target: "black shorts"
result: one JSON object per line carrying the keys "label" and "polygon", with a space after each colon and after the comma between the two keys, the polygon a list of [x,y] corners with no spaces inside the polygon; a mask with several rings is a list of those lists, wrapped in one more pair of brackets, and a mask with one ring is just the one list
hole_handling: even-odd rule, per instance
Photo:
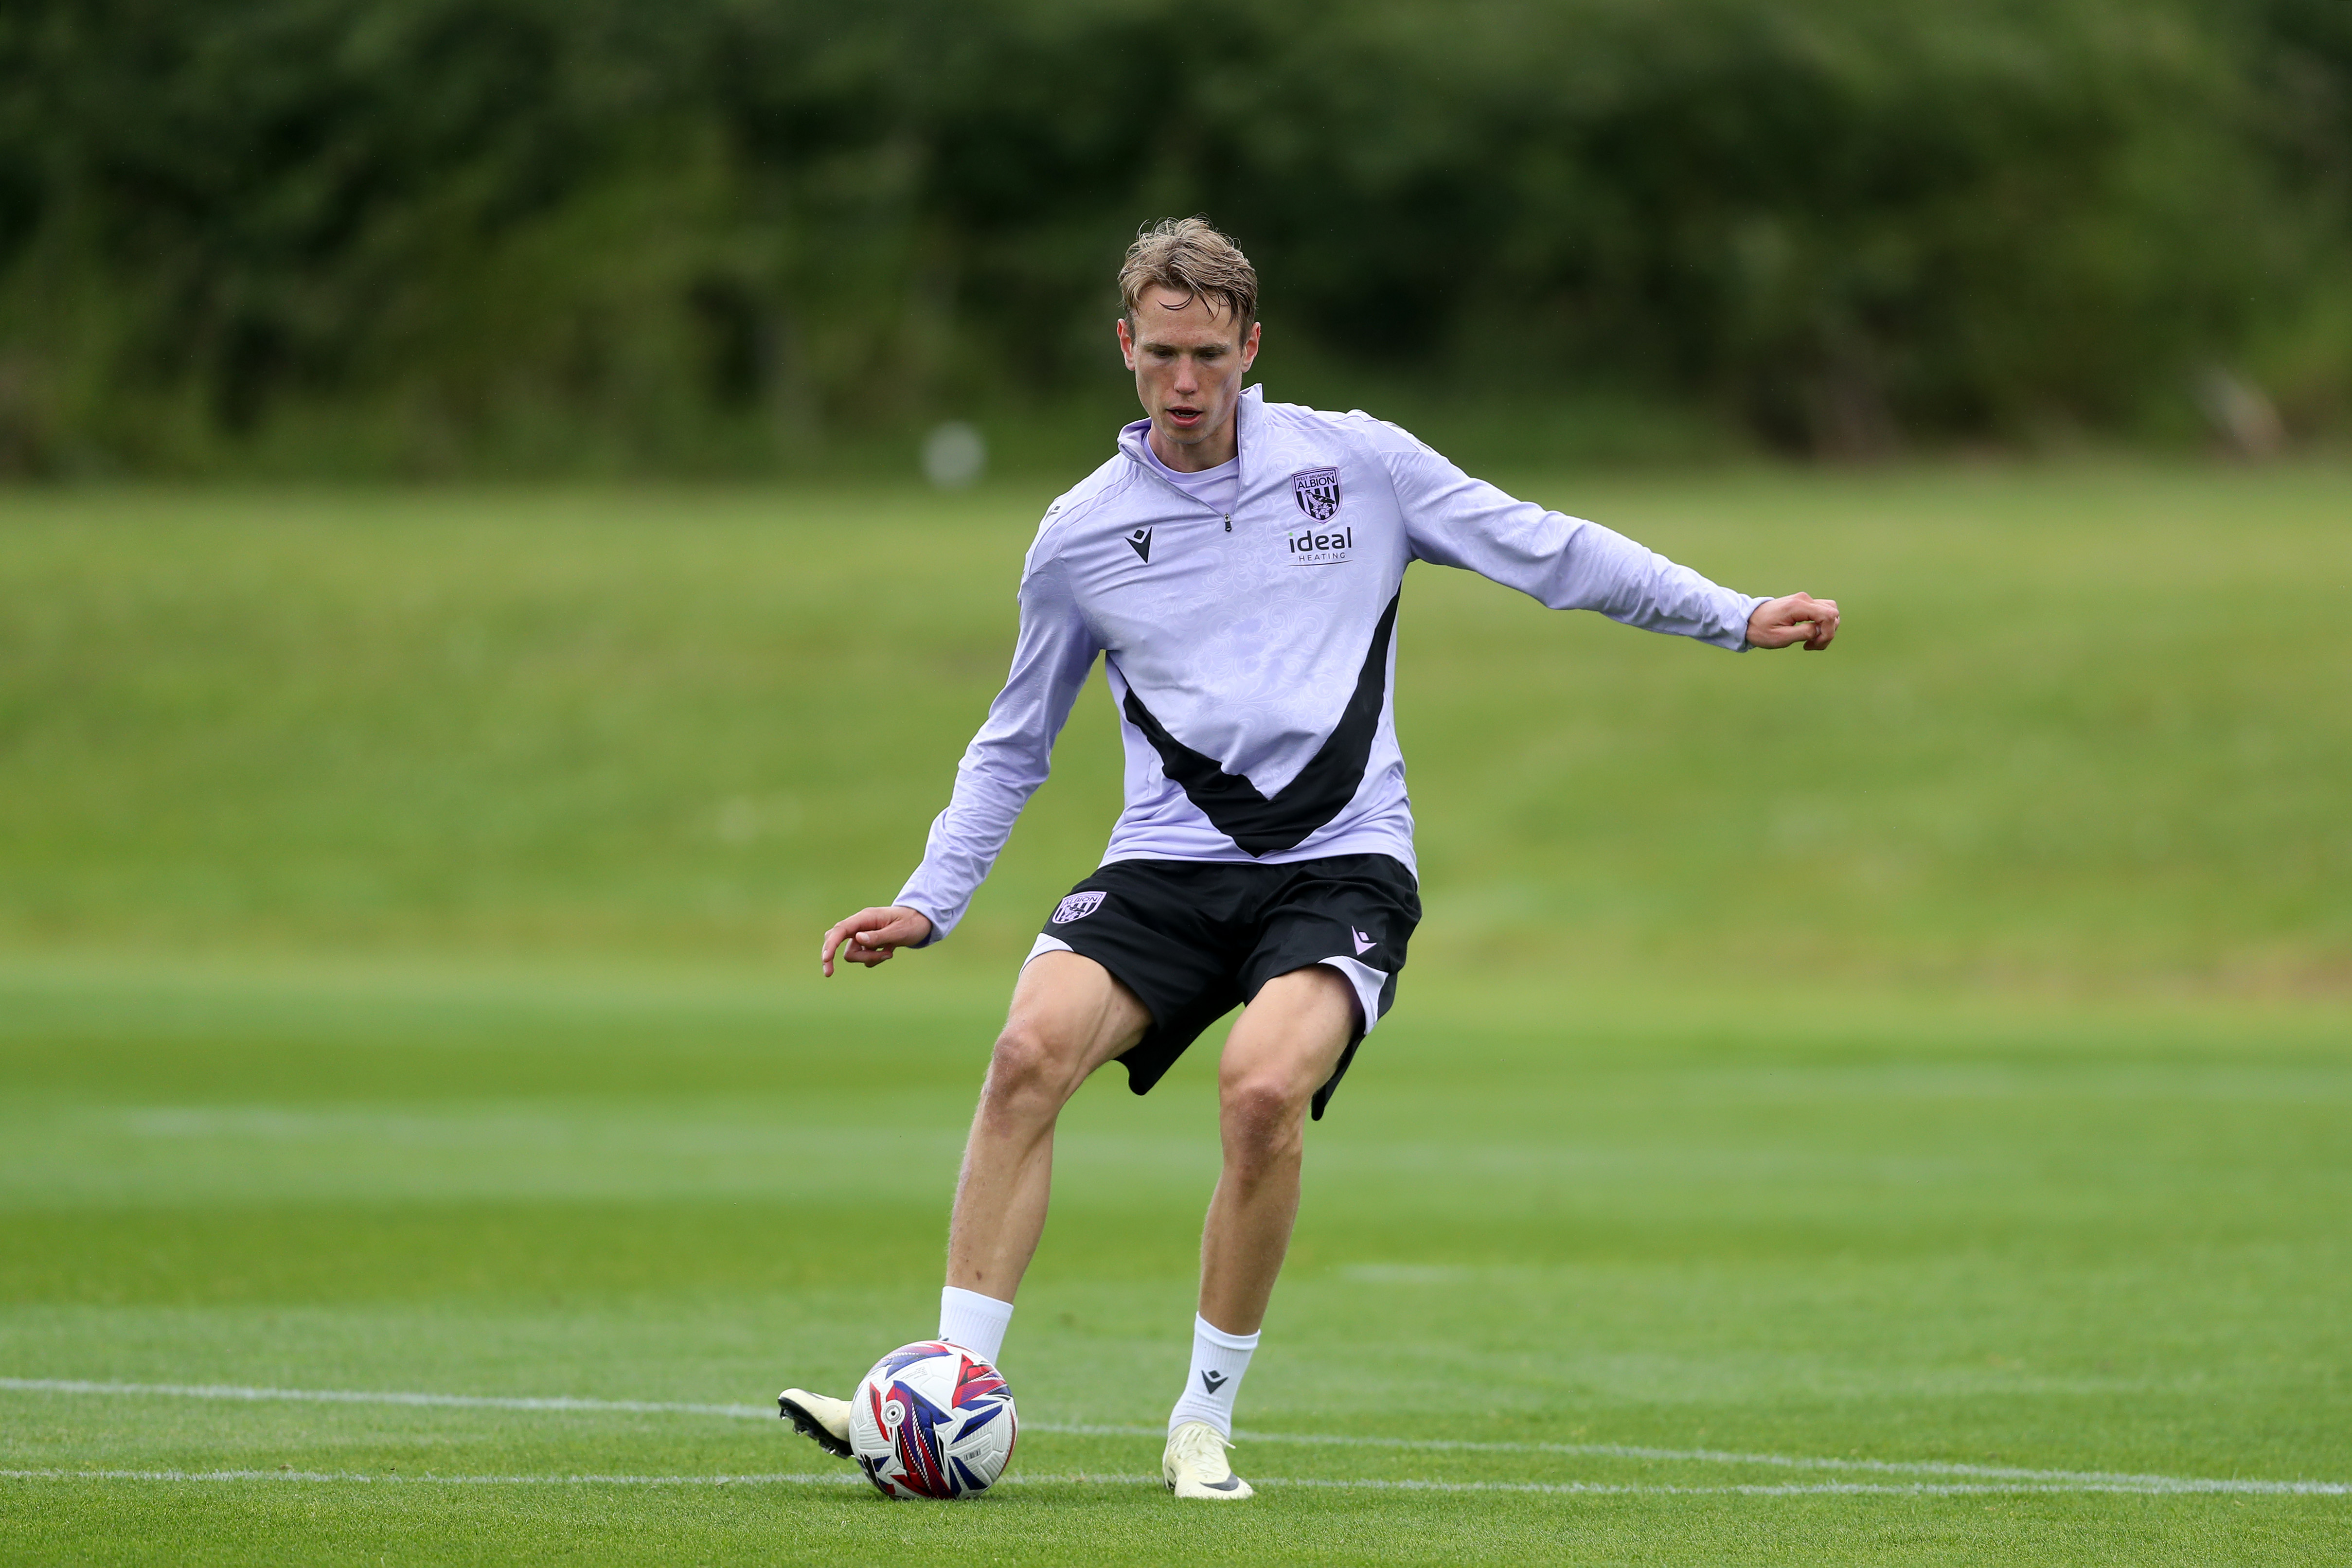
{"label": "black shorts", "polygon": [[1103,866],[1060,901],[1031,954],[1066,949],[1099,963],[1144,1003],[1153,1021],[1140,1042],[1122,1056],[1134,1093],[1147,1093],[1203,1030],[1280,974],[1327,962],[1350,982],[1359,1004],[1358,1026],[1332,1075],[1312,1099],[1312,1115],[1319,1120],[1367,1030],[1389,1010],[1421,909],[1413,876],[1401,862],[1386,855],[1360,853],[1280,865],[1128,859]]}

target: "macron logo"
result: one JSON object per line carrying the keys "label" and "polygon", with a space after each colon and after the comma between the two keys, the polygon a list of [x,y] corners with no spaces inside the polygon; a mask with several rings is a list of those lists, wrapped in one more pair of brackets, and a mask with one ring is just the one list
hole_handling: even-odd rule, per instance
{"label": "macron logo", "polygon": [[1206,1392],[1213,1395],[1227,1379],[1224,1374],[1212,1370],[1203,1370],[1201,1374]]}
{"label": "macron logo", "polygon": [[1351,927],[1351,933],[1354,942],[1356,953],[1360,956],[1376,944],[1376,940],[1363,932]]}
{"label": "macron logo", "polygon": [[1127,536],[1127,542],[1143,563],[1149,563],[1153,531],[1149,528],[1139,528]]}

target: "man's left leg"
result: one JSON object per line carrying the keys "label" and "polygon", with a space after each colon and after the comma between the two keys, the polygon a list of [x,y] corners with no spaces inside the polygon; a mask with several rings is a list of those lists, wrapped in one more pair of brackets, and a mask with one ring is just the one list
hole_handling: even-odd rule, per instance
{"label": "man's left leg", "polygon": [[1305,1121],[1313,1095],[1328,1081],[1360,1024],[1357,996],[1347,979],[1327,965],[1312,964],[1268,980],[1234,1023],[1220,1065],[1220,1115],[1223,1165],[1204,1226],[1202,1279],[1193,1360],[1183,1394],[1171,1413],[1163,1476],[1181,1497],[1238,1498],[1251,1495],[1246,1484],[1232,1475],[1222,1452],[1231,1435],[1234,1404],[1287,1249],[1299,1203]]}

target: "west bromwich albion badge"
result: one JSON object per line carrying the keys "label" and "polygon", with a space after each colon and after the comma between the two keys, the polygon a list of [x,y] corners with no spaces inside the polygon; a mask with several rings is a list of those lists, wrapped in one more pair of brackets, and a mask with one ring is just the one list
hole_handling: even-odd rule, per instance
{"label": "west bromwich albion badge", "polygon": [[1340,501],[1339,471],[1334,467],[1297,472],[1292,477],[1295,499],[1302,510],[1315,521],[1328,521],[1338,510]]}
{"label": "west bromwich albion badge", "polygon": [[1095,911],[1104,900],[1105,892],[1100,890],[1088,890],[1070,895],[1062,900],[1051,919],[1051,923],[1068,923],[1082,919]]}

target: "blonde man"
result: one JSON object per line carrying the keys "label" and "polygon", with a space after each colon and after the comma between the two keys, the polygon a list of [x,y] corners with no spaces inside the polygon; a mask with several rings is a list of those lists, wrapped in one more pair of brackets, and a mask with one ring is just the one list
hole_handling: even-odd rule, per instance
{"label": "blonde man", "polygon": [[[1510,498],[1385,422],[1267,402],[1244,383],[1260,350],[1256,274],[1234,242],[1199,217],[1162,222],[1137,238],[1122,268],[1117,338],[1146,416],[1121,430],[1116,454],[1048,507],[1021,576],[1019,634],[1009,679],[961,763],[951,801],[932,825],[924,859],[890,906],[862,909],[824,933],[821,962],[876,965],[950,934],[1046,771],[1053,742],[1098,658],[1121,718],[1127,797],[1102,864],[1051,911],[1022,972],[985,1077],[955,1197],[939,1335],[994,1363],[1047,1214],[1053,1133],[1060,1109],[1090,1073],[1116,1059],[1144,1094],[1206,1026],[1240,1005],[1218,1068],[1223,1170],[1206,1215],[1192,1365],[1171,1417],[1162,1476],[1178,1498],[1233,1500],[1252,1495],[1229,1465],[1233,1414],[1297,1213],[1305,1121],[1321,1117],[1365,1038],[1389,1009],[1419,915],[1412,819],[1391,716],[1394,631],[1405,569],[1417,561],[1475,571],[1544,602],[1732,648],[1829,646],[1839,626],[1836,604],[1801,594],[1768,600],[1722,588],[1604,528]],[[782,1411],[834,1452],[846,1453],[846,1402],[788,1389]]]}

